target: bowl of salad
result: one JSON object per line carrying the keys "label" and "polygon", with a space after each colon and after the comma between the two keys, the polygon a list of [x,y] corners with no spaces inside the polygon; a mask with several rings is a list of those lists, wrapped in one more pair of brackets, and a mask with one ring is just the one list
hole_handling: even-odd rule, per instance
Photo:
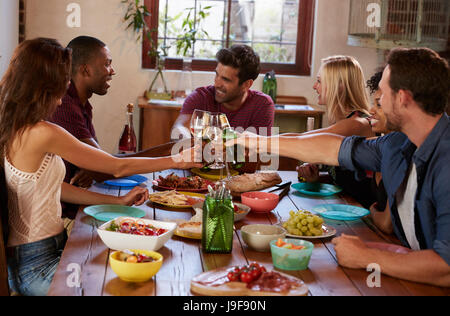
{"label": "bowl of salad", "polygon": [[175,231],[177,224],[172,222],[166,222],[147,219],[140,219],[129,217],[120,217],[105,223],[97,229],[98,234],[107,247],[114,250],[139,249],[150,251],[155,251],[161,248],[171,238]]}
{"label": "bowl of salad", "polygon": [[157,252],[133,249],[133,250],[116,251],[111,254],[109,262],[112,269],[119,277],[122,280],[128,282],[144,282],[150,280],[158,272],[162,265],[163,261],[163,256]]}

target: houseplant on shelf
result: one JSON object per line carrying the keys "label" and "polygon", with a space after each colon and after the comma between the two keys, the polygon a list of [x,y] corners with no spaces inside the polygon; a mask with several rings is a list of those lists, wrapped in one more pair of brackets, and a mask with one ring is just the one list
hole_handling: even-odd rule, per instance
{"label": "houseplant on shelf", "polygon": [[[169,92],[164,77],[164,68],[165,60],[168,55],[167,53],[171,46],[162,46],[158,47],[158,42],[154,40],[152,35],[158,30],[150,28],[144,19],[152,14],[145,5],[141,5],[141,0],[122,0],[122,2],[128,5],[126,13],[124,17],[124,22],[127,23],[127,29],[132,29],[137,35],[138,42],[142,39],[142,34],[147,37],[150,45],[147,54],[151,57],[156,59],[156,73],[146,94],[147,98],[169,99],[173,97]],[[183,72],[192,70],[191,66],[193,53],[192,50],[196,41],[200,38],[208,37],[208,33],[200,26],[205,18],[209,16],[210,5],[203,8],[201,6],[197,12],[194,7],[184,9],[187,13],[181,22],[181,29],[177,30],[177,35],[174,44],[176,48],[176,54],[183,57]],[[160,76],[164,87],[164,93],[155,93],[152,89]],[[180,18],[183,14],[179,14],[173,18],[168,17],[165,22],[174,22]],[[182,74],[179,82],[183,84],[190,79],[184,79]],[[189,87],[192,89],[192,79]],[[190,88],[184,88],[185,92]]]}
{"label": "houseplant on shelf", "polygon": [[[127,10],[123,21],[128,24],[126,29],[132,29],[137,35],[137,41],[142,40],[142,35],[146,36],[150,44],[147,54],[152,58],[156,58],[156,73],[148,89],[145,93],[145,96],[149,99],[157,99],[168,100],[172,99],[172,95],[167,88],[163,70],[164,70],[165,59],[167,55],[167,50],[169,47],[162,46],[158,50],[158,46],[152,38],[152,33],[157,31],[154,29],[150,29],[144,19],[152,14],[150,12],[145,5],[140,5],[140,0],[122,0],[122,3],[128,4]],[[161,79],[164,90],[160,91],[154,91],[153,89],[159,77]]]}
{"label": "houseplant on shelf", "polygon": [[[185,9],[186,15],[182,21],[181,30],[177,33],[179,33],[175,42],[176,48],[176,53],[179,57],[181,55],[183,59],[183,65],[181,74],[178,81],[177,89],[175,92],[175,97],[181,101],[191,93],[193,88],[192,77],[192,58],[194,54],[193,50],[195,44],[198,39],[209,37],[208,33],[202,28],[202,23],[209,15],[210,6],[200,7],[197,12],[195,7],[187,8]],[[174,21],[181,16],[181,14],[170,20]]]}

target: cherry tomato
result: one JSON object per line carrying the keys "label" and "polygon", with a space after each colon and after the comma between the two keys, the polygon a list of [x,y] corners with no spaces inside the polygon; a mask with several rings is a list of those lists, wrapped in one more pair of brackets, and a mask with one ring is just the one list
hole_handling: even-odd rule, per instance
{"label": "cherry tomato", "polygon": [[262,273],[261,269],[254,269],[250,271],[250,274],[253,280],[254,280],[258,279],[261,275]]}
{"label": "cherry tomato", "polygon": [[248,283],[250,283],[253,279],[250,273],[244,271],[240,274],[240,278],[241,282]]}
{"label": "cherry tomato", "polygon": [[260,266],[257,262],[253,262],[250,264],[250,268],[258,268],[259,270]]}
{"label": "cherry tomato", "polygon": [[234,282],[238,280],[238,274],[233,272],[229,272],[227,275],[228,278],[230,282]]}

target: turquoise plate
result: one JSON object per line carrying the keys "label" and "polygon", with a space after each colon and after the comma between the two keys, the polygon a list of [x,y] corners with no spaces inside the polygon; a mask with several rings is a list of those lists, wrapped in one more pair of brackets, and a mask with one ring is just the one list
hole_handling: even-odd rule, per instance
{"label": "turquoise plate", "polygon": [[117,205],[94,205],[85,208],[84,213],[95,218],[97,220],[106,222],[115,219],[115,218],[125,216],[129,217],[142,218],[147,214],[144,211],[137,208],[127,206]]}
{"label": "turquoise plate", "polygon": [[350,221],[359,219],[370,214],[369,210],[363,208],[350,205],[336,204],[323,204],[312,208],[312,211],[319,214],[323,217],[329,219],[346,221]]}
{"label": "turquoise plate", "polygon": [[113,186],[121,187],[125,187],[132,188],[137,186],[142,183],[147,181],[148,180],[146,177],[138,175],[134,175],[132,176],[115,179],[108,180],[104,181],[105,184]]}
{"label": "turquoise plate", "polygon": [[313,196],[330,196],[341,192],[342,188],[339,187],[334,185],[321,183],[297,183],[293,185],[292,184],[292,188],[303,194]]}

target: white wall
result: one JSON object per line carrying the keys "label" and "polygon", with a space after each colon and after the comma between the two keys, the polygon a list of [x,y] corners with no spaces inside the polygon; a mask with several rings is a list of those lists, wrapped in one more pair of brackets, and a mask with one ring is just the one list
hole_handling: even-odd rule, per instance
{"label": "white wall", "polygon": [[19,7],[18,0],[1,0],[0,3],[0,78],[2,78],[8,66],[14,49],[18,45],[19,29]]}
{"label": "white wall", "polygon": [[[150,84],[153,71],[141,69],[141,45],[135,42],[131,32],[125,31],[125,27],[122,21],[126,8],[119,0],[27,0],[27,17],[26,26],[27,38],[33,38],[39,36],[56,37],[64,46],[73,38],[80,35],[89,35],[97,37],[106,43],[112,51],[113,59],[113,65],[117,74],[114,78],[108,94],[102,97],[94,96],[91,103],[94,107],[94,123],[101,146],[108,152],[116,152],[118,142],[125,120],[125,112],[126,104],[132,102],[136,103],[138,98]],[[366,78],[370,76],[376,67],[377,59],[376,50],[346,46],[348,25],[349,5],[350,0],[317,0],[316,22],[313,59],[313,68],[311,76],[306,77],[286,76],[278,76],[278,95],[298,95],[305,96],[311,104],[316,104],[316,94],[312,88],[322,58],[336,54],[346,54],[355,56],[361,63],[366,73]],[[67,5],[74,2],[81,6],[81,28],[69,28],[66,24],[66,19],[69,14],[66,10]],[[195,86],[207,85],[213,83],[214,73],[196,72],[193,79]],[[176,88],[178,72],[170,71],[165,75],[171,88]],[[255,83],[253,88],[261,91],[263,74]],[[138,122],[138,110],[135,110],[135,128]]]}

